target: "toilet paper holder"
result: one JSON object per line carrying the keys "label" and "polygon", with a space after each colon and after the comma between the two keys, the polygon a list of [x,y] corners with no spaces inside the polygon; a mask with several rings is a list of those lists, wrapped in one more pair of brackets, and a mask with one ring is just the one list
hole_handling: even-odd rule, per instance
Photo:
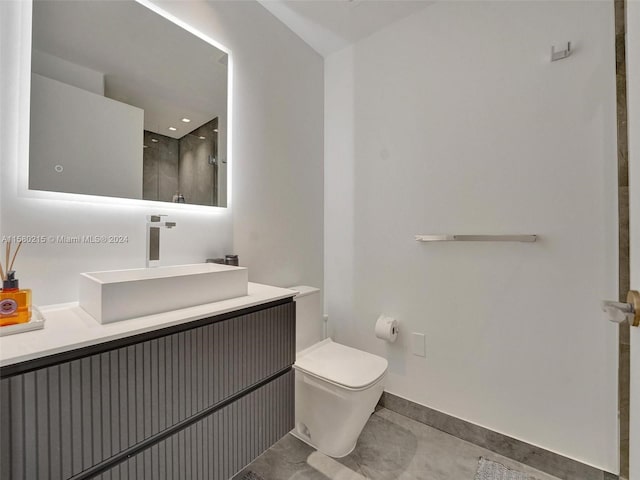
{"label": "toilet paper holder", "polygon": [[398,335],[399,331],[398,321],[393,317],[382,314],[378,318],[376,322],[374,330],[377,338],[387,341],[391,343],[395,342]]}
{"label": "toilet paper holder", "polygon": [[606,300],[602,302],[602,310],[607,314],[609,321],[621,324],[626,322],[630,325],[636,327],[640,326],[640,292],[632,290],[627,293],[626,303]]}

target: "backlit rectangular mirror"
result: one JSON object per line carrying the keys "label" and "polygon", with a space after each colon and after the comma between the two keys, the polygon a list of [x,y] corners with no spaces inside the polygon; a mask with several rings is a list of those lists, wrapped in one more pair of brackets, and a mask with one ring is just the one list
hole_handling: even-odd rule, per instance
{"label": "backlit rectangular mirror", "polygon": [[227,160],[228,54],[134,0],[102,1],[34,0],[33,5],[33,25],[29,181],[29,189],[211,206],[227,206]]}

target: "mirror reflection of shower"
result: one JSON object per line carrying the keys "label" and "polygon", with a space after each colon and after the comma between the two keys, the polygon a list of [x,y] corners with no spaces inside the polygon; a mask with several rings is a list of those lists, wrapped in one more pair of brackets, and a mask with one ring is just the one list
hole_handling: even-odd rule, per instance
{"label": "mirror reflection of shower", "polygon": [[206,205],[218,205],[218,171],[219,167],[218,142],[218,119],[217,117],[177,139],[150,131],[144,130],[143,161],[143,199],[179,203]]}

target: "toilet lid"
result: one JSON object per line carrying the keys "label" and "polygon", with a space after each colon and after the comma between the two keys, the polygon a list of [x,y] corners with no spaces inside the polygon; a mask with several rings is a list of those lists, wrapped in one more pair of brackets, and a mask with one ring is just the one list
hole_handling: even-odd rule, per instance
{"label": "toilet lid", "polygon": [[362,389],[376,382],[386,371],[388,364],[387,360],[378,356],[333,342],[331,339],[327,339],[299,353],[294,366],[298,369],[336,384],[352,389]]}

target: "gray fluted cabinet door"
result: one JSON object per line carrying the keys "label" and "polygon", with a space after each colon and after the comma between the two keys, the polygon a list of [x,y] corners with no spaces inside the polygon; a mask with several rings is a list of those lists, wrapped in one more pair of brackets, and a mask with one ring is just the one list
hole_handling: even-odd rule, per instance
{"label": "gray fluted cabinet door", "polygon": [[240,470],[289,431],[293,423],[293,407],[294,395],[293,370],[197,422],[102,474],[101,480],[225,480]]}
{"label": "gray fluted cabinet door", "polygon": [[198,325],[146,340],[55,364],[24,373],[3,376],[0,382],[0,478],[10,480],[53,480],[89,478],[122,479],[226,479],[265,450],[293,427],[293,374],[291,367],[295,359],[295,303],[286,303],[223,320],[198,321]]}

